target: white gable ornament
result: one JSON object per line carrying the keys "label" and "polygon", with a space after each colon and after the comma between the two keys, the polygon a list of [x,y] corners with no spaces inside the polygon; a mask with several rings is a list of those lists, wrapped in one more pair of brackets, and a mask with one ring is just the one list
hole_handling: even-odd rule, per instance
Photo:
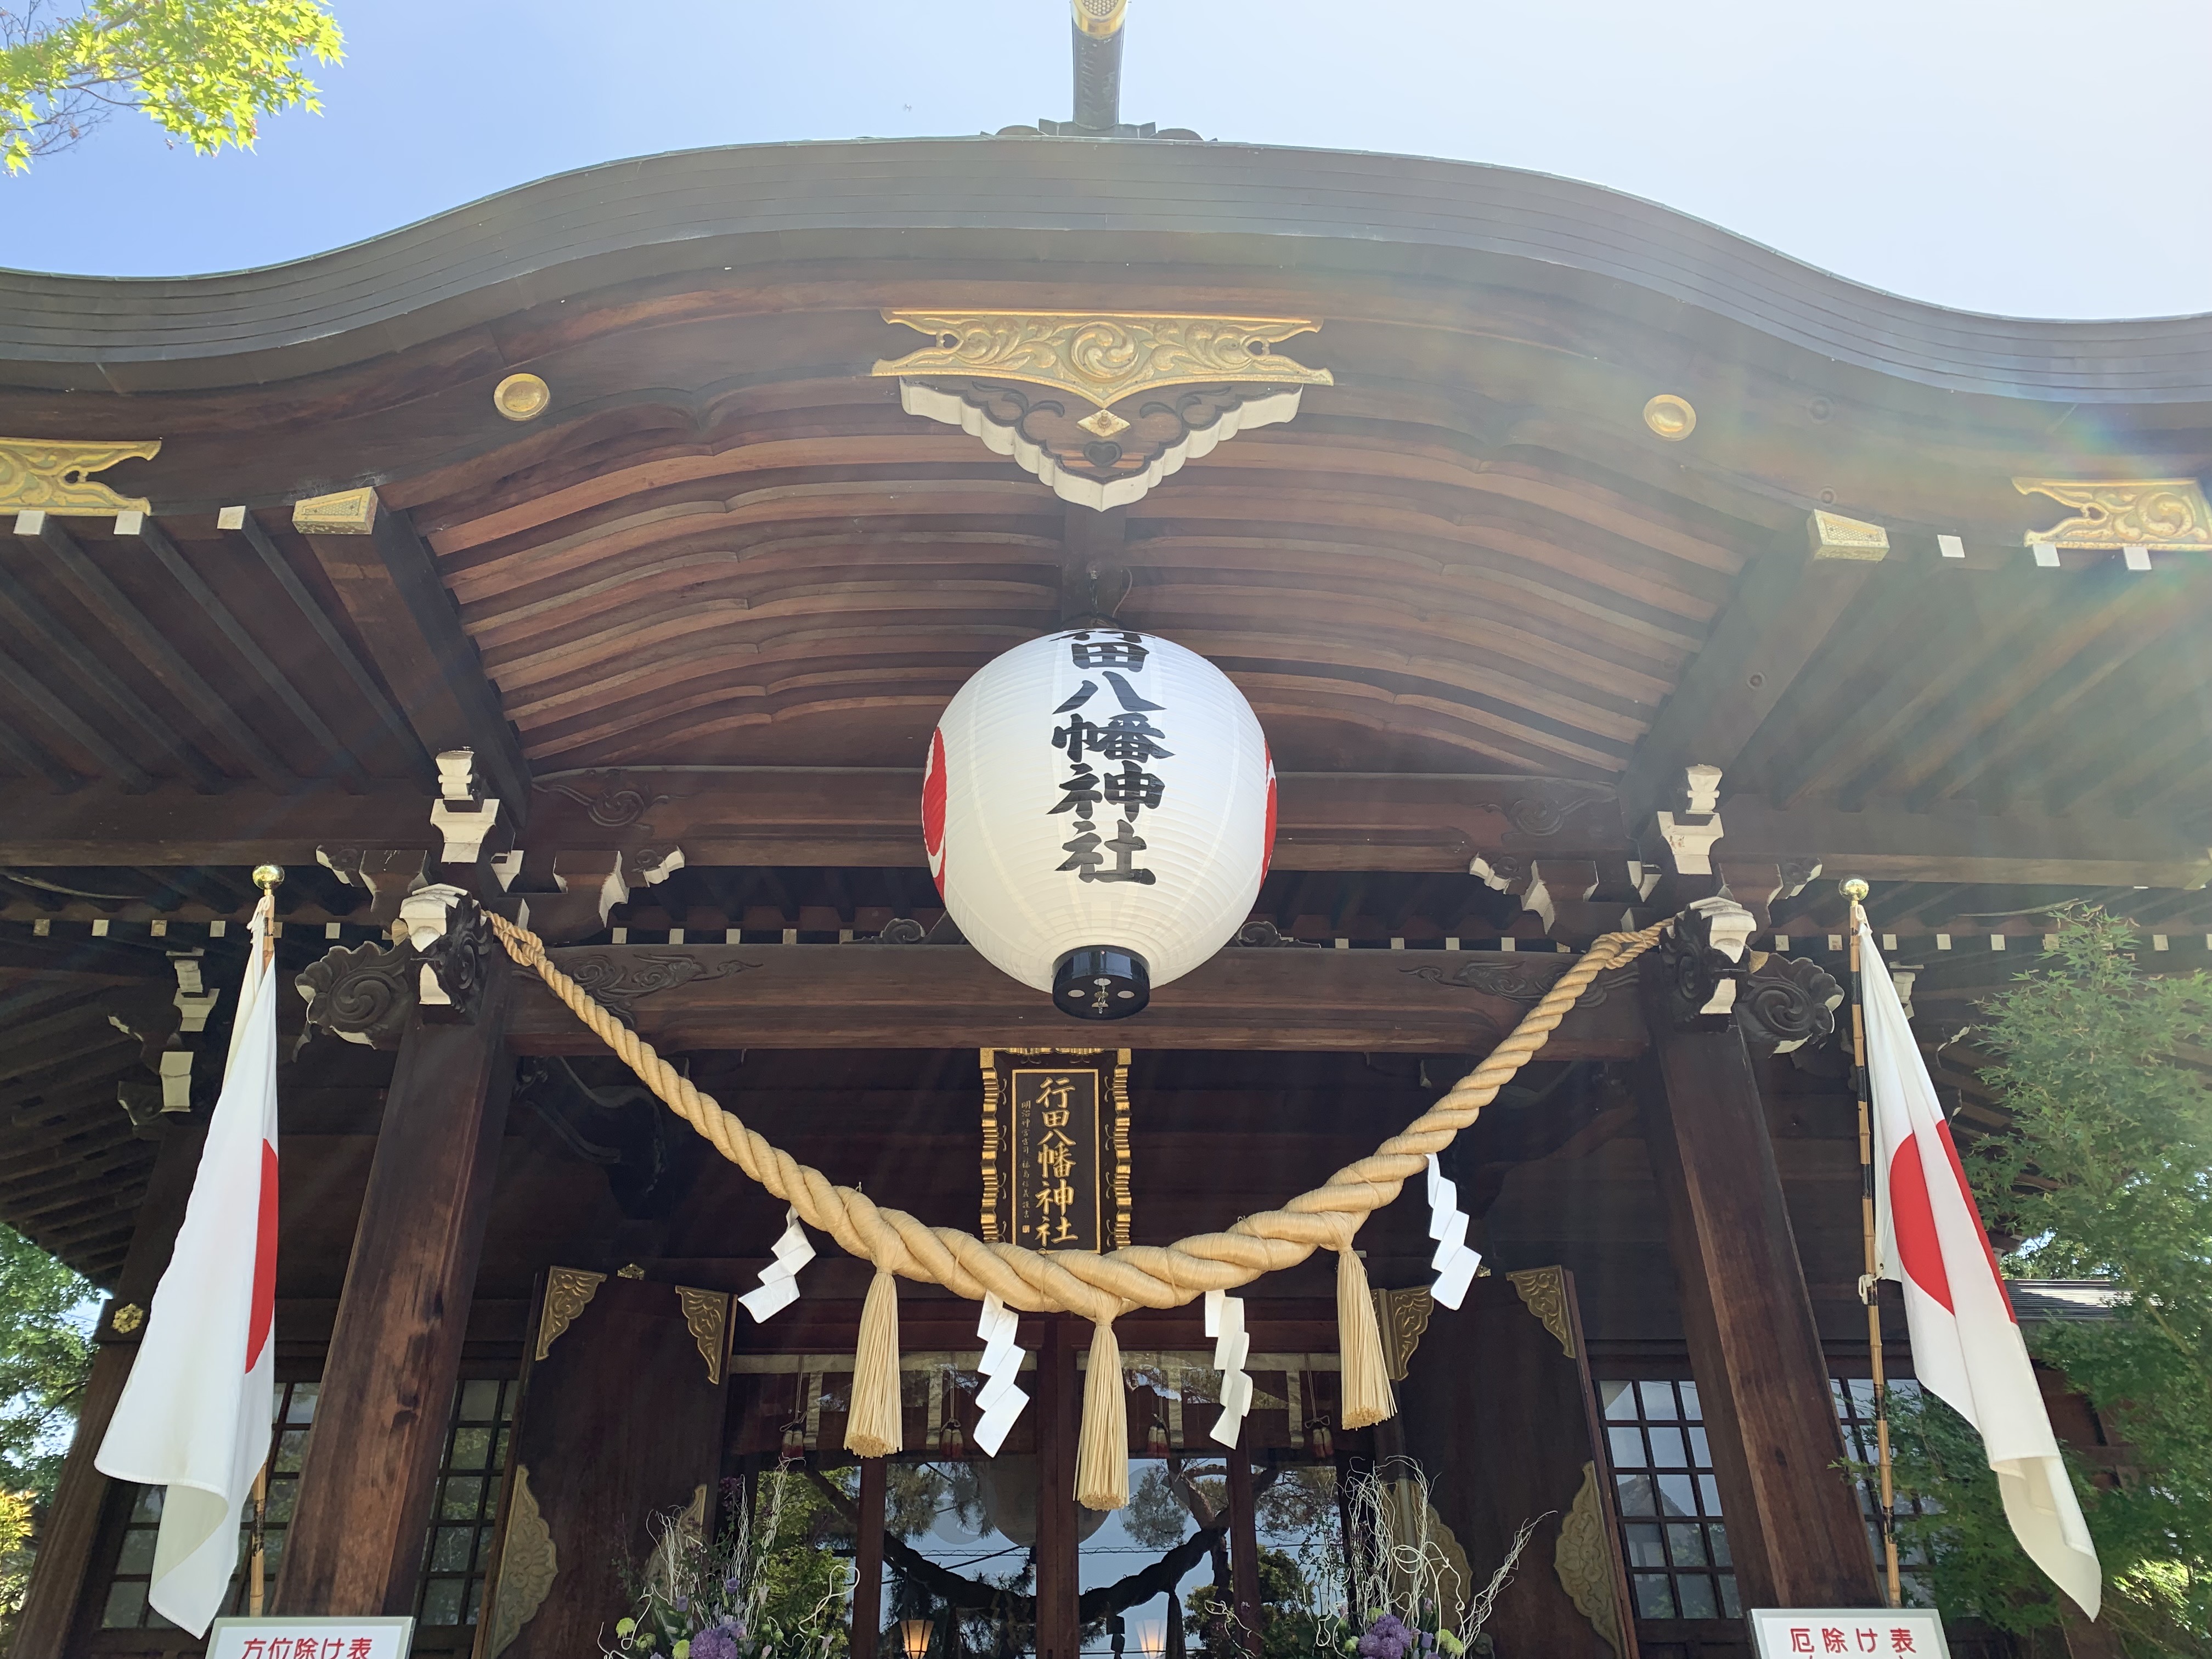
{"label": "white gable ornament", "polygon": [[930,744],[921,811],[928,862],[951,917],[975,950],[1011,977],[1050,995],[1064,1014],[1092,1021],[1122,1018],[1143,1010],[1153,987],[1170,983],[1217,953],[1248,919],[1270,858],[1276,819],[1274,771],[1264,734],[1249,703],[1224,674],[1201,656],[1158,635],[1106,624],[1071,629],[1015,647],[977,672],[948,705]]}

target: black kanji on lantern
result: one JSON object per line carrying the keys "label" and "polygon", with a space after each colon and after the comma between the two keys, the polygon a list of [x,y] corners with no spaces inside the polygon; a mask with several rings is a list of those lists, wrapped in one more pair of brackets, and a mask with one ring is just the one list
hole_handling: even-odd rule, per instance
{"label": "black kanji on lantern", "polygon": [[1120,773],[1108,773],[1103,780],[1103,797],[1107,803],[1119,805],[1133,819],[1142,808],[1158,807],[1164,794],[1164,782],[1156,774],[1140,769],[1136,764],[1125,762]]}
{"label": "black kanji on lantern", "polygon": [[1115,715],[1102,725],[1072,714],[1066,726],[1054,729],[1053,744],[1066,750],[1071,762],[1079,762],[1085,754],[1096,754],[1111,761],[1144,763],[1160,757],[1170,757],[1173,753],[1159,743],[1165,734],[1152,726],[1142,713]]}
{"label": "black kanji on lantern", "polygon": [[[1127,712],[1160,712],[1164,706],[1147,701],[1133,688],[1122,675],[1109,671],[1103,675],[1112,689],[1121,708]],[[1066,714],[1084,707],[1099,690],[1097,682],[1086,678],[1078,690],[1055,709],[1055,714]]]}
{"label": "black kanji on lantern", "polygon": [[1140,634],[1132,631],[1108,633],[1084,629],[1068,635],[1073,665],[1081,669],[1125,668],[1133,671],[1143,669],[1149,653]]}

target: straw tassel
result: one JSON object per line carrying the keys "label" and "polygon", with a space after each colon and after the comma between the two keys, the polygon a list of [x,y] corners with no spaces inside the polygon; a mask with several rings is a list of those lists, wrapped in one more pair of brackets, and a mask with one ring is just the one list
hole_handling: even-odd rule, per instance
{"label": "straw tassel", "polygon": [[1120,1350],[1110,1319],[1097,1321],[1090,1352],[1077,1458],[1075,1498],[1082,1506],[1098,1511],[1123,1509],[1129,1502],[1127,1432]]}
{"label": "straw tassel", "polygon": [[845,1442],[846,1449],[864,1458],[894,1455],[902,1449],[902,1412],[900,1386],[900,1354],[896,1280],[892,1273],[879,1267],[871,1284],[863,1309],[854,1362],[854,1383]]}
{"label": "straw tassel", "polygon": [[1340,1358],[1341,1425],[1348,1430],[1364,1427],[1393,1417],[1395,1409],[1373,1301],[1364,1266],[1355,1250],[1347,1247],[1338,1251],[1337,1307]]}

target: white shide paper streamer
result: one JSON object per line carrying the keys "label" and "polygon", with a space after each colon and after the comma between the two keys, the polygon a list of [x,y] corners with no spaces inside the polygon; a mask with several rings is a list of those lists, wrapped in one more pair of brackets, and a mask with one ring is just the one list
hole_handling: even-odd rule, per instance
{"label": "white shide paper streamer", "polygon": [[1220,1392],[1222,1410],[1211,1434],[1215,1442],[1233,1448],[1237,1443],[1243,1420],[1253,1401],[1252,1378],[1242,1369],[1249,1352],[1249,1340],[1244,1324],[1243,1300],[1218,1289],[1206,1293],[1205,1333],[1217,1340],[1212,1364],[1222,1373]]}
{"label": "white shide paper streamer", "polygon": [[1434,1301],[1449,1309],[1458,1310],[1480,1261],[1480,1255],[1465,1243],[1470,1218],[1457,1206],[1455,1183],[1443,1176],[1437,1155],[1427,1157],[1428,1197],[1432,1210],[1428,1235],[1437,1243],[1431,1266],[1439,1275],[1431,1290]]}
{"label": "white shide paper streamer", "polygon": [[800,1292],[796,1282],[797,1273],[815,1257],[816,1253],[793,1208],[787,1211],[787,1226],[771,1249],[775,1261],[761,1272],[759,1287],[737,1298],[757,1323],[764,1322],[798,1299]]}
{"label": "white shide paper streamer", "polygon": [[1024,1356],[1017,1340],[1018,1316],[994,1293],[986,1296],[977,1332],[986,1345],[977,1370],[985,1380],[976,1397],[981,1415],[973,1437],[987,1455],[995,1456],[1005,1437],[1026,1406],[1030,1397],[1016,1384]]}

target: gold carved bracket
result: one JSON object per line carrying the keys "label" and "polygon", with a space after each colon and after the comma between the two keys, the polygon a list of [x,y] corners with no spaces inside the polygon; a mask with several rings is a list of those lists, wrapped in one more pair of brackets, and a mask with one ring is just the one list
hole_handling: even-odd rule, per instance
{"label": "gold carved bracket", "polygon": [[1309,368],[1273,350],[1274,344],[1320,328],[1314,319],[1137,313],[884,311],[884,320],[937,337],[934,343],[899,359],[878,361],[870,371],[876,376],[956,375],[1024,381],[1072,393],[1103,409],[1140,392],[1174,386],[1216,383],[1281,386],[1334,385],[1330,371]]}
{"label": "gold carved bracket", "polygon": [[1333,376],[1276,352],[1274,345],[1320,326],[1311,319],[1127,313],[945,313],[888,310],[884,319],[935,336],[935,344],[872,365],[873,375],[898,377],[903,410],[961,428],[1036,477],[1062,499],[1100,511],[1138,501],[1164,478],[1241,432],[1293,419],[1306,386],[1334,384]]}
{"label": "gold carved bracket", "polygon": [[2114,550],[2212,551],[2212,508],[2199,482],[2194,478],[2121,481],[2094,481],[2014,478],[2014,488],[2023,495],[2043,495],[2075,511],[2076,514],[2049,530],[2027,532],[2026,545]]}
{"label": "gold carved bracket", "polygon": [[1554,1571],[1576,1607],[1616,1655],[1621,1648],[1619,1613],[1614,1599],[1612,1539],[1606,1520],[1594,1461],[1583,1465],[1583,1482],[1562,1525],[1554,1551]]}
{"label": "gold carved bracket", "polygon": [[709,1384],[719,1386],[722,1380],[728,1333],[729,1297],[726,1293],[678,1285],[677,1292],[688,1328],[706,1363]]}
{"label": "gold carved bracket", "polygon": [[1571,1359],[1577,1357],[1567,1314],[1565,1273],[1561,1267],[1553,1266],[1508,1273],[1505,1276],[1528,1310],[1559,1344],[1564,1353]]}
{"label": "gold carved bracket", "polygon": [[556,1266],[549,1270],[546,1292],[534,1354],[537,1361],[546,1360],[551,1346],[590,1304],[607,1274]]}
{"label": "gold carved bracket", "polygon": [[517,1466],[512,1506],[494,1592],[495,1597],[486,1646],[490,1659],[496,1659],[519,1636],[524,1625],[542,1607],[559,1572],[558,1555],[550,1527],[531,1488],[528,1467]]}
{"label": "gold carved bracket", "polygon": [[150,512],[148,499],[125,497],[89,476],[126,459],[153,459],[162,447],[160,440],[94,442],[0,437],[0,510],[102,514],[129,511]]}
{"label": "gold carved bracket", "polygon": [[1405,1381],[1411,1358],[1430,1322],[1436,1304],[1430,1291],[1423,1286],[1372,1290],[1388,1378],[1394,1382]]}

